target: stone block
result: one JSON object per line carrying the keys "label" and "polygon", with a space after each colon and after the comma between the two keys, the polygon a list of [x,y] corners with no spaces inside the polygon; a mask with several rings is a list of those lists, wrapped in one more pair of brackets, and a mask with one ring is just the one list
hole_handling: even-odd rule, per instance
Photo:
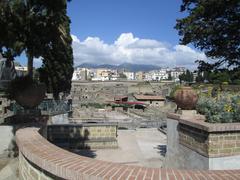
{"label": "stone block", "polygon": [[231,154],[233,151],[233,149],[229,148],[225,148],[223,149],[219,149],[219,153],[222,154]]}
{"label": "stone block", "polygon": [[219,153],[219,149],[217,148],[218,149],[211,148],[210,147],[208,151],[209,153],[209,154],[213,155],[214,154],[218,154]]}
{"label": "stone block", "polygon": [[236,147],[238,148],[233,148],[233,152],[236,153],[240,153],[240,147]]}
{"label": "stone block", "polygon": [[226,140],[236,140],[237,138],[237,136],[235,135],[227,135],[223,138]]}

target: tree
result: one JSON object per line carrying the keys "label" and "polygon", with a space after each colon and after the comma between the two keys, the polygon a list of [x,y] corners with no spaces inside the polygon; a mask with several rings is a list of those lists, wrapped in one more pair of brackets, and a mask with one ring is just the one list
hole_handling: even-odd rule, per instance
{"label": "tree", "polygon": [[230,82],[230,77],[228,72],[224,70],[220,71],[221,70],[216,71],[218,70],[215,71],[210,73],[209,76],[209,82],[215,84],[221,84],[225,82],[228,82],[226,83]]}
{"label": "tree", "polygon": [[119,73],[119,78],[126,79],[127,79],[127,76],[123,73]]}
{"label": "tree", "polygon": [[200,83],[204,82],[204,78],[202,73],[199,71],[197,73],[196,82],[199,83]]}
{"label": "tree", "polygon": [[19,32],[23,31],[22,26],[24,19],[22,15],[24,13],[23,10],[23,6],[24,4],[20,1],[14,1],[8,2],[10,1],[2,0],[4,1],[0,1],[0,15],[1,13],[0,20],[0,52],[7,60],[7,64],[11,64],[9,62],[14,60],[14,57],[21,54],[23,50],[23,44],[22,39],[24,39],[25,38],[21,36]]}
{"label": "tree", "polygon": [[43,61],[43,70],[39,71],[46,74],[40,75],[41,78],[49,81],[44,81],[47,85],[52,86],[51,90],[57,98],[57,96],[60,91],[69,92],[71,85],[71,80],[73,69],[73,58],[71,45],[72,41],[69,27],[70,21],[66,13],[66,7],[67,3],[66,0],[4,0],[0,2],[0,40],[1,38],[0,46],[0,50],[5,56],[8,55],[8,59],[9,61],[13,60],[15,56],[19,55],[24,52],[25,52],[28,58],[28,74],[32,79],[33,71],[33,58],[41,58]]}
{"label": "tree", "polygon": [[172,77],[170,71],[168,74],[168,80],[172,80]]}
{"label": "tree", "polygon": [[184,74],[179,75],[180,83],[182,83],[182,81],[187,82],[193,82],[193,73],[191,72],[187,69],[186,72],[182,73]]}
{"label": "tree", "polygon": [[207,56],[215,60],[215,62],[211,64],[200,60],[196,61],[199,63],[200,67],[203,66],[206,68],[218,68],[225,63],[228,66],[240,66],[240,12],[240,0],[209,0],[211,1],[203,0],[183,0],[183,3],[181,7],[181,12],[186,12],[189,14],[187,17],[177,20],[177,23],[175,27],[178,31],[180,36],[182,37],[180,40],[181,44],[187,44],[192,43],[197,48],[204,51]]}
{"label": "tree", "polygon": [[52,10],[54,12],[54,16],[51,20],[53,24],[57,22],[59,23],[52,27],[52,36],[51,40],[52,40],[51,46],[46,47],[45,51],[42,56],[43,56],[43,64],[39,71],[40,73],[40,81],[45,83],[49,92],[53,93],[54,97],[57,98],[60,92],[69,93],[71,86],[71,82],[73,70],[73,54],[71,45],[72,39],[70,33],[70,20],[66,14],[66,2],[67,1],[63,0],[61,5],[60,3],[56,9],[56,2],[50,3],[49,6]]}
{"label": "tree", "polygon": [[0,3],[1,19],[1,34],[0,32],[1,40],[1,50],[5,56],[7,51],[8,55],[7,59],[12,61],[14,57],[24,52],[27,56],[28,60],[28,75],[32,78],[33,72],[33,58],[35,57],[37,58],[41,56],[44,51],[46,46],[51,42],[51,31],[49,22],[49,18],[46,13],[48,9],[46,2],[38,0],[5,0]]}

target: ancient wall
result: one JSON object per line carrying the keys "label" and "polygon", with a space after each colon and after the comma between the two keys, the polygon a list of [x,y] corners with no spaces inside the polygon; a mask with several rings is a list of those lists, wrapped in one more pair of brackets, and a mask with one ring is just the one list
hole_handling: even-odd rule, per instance
{"label": "ancient wall", "polygon": [[161,95],[166,95],[170,92],[169,90],[169,86],[171,85],[165,85],[164,83],[154,82],[149,83],[136,81],[123,81],[119,82],[115,81],[97,82],[89,82],[73,81],[72,84],[71,95],[73,100],[73,104],[80,104],[96,102],[97,103],[105,103],[108,101],[112,101],[114,100],[114,96],[125,95],[133,93],[147,93]]}
{"label": "ancient wall", "polygon": [[61,147],[72,149],[87,149],[108,148],[117,148],[117,126],[116,124],[106,123],[84,123],[82,124],[73,124],[51,125],[47,127],[47,139],[54,144],[55,144]]}

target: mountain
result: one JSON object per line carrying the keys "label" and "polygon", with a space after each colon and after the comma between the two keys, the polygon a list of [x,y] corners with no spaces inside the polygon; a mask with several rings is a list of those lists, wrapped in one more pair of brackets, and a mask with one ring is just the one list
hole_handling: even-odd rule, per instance
{"label": "mountain", "polygon": [[118,65],[103,64],[99,65],[87,63],[84,63],[80,65],[75,67],[76,68],[80,67],[81,68],[94,68],[94,69],[98,68],[115,69],[125,69],[127,71],[137,72],[138,71],[149,71],[158,69],[161,67],[154,65],[149,65],[139,64],[125,63]]}
{"label": "mountain", "polygon": [[135,72],[140,71],[149,71],[158,69],[161,67],[154,65],[149,65],[145,64],[147,65],[141,64],[134,64],[128,63],[125,63],[121,64],[117,67],[120,69],[126,69],[126,70]]}

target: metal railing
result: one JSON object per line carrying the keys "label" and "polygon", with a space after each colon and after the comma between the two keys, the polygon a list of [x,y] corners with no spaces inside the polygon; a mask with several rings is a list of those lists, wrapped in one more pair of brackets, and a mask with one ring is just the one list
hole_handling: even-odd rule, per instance
{"label": "metal railing", "polygon": [[64,114],[69,112],[72,110],[71,105],[68,101],[61,100],[57,100],[47,99],[45,100],[43,100],[40,105],[39,104],[36,108],[30,109],[24,109],[23,107],[16,103],[13,103],[10,108],[11,111],[13,111],[14,115],[30,115],[34,116],[45,115],[51,115]]}
{"label": "metal railing", "polygon": [[70,112],[72,110],[71,105],[71,104],[67,102],[69,101],[59,100],[45,100],[38,106],[38,110],[39,109],[41,110],[41,114],[44,115],[49,115],[64,114]]}

